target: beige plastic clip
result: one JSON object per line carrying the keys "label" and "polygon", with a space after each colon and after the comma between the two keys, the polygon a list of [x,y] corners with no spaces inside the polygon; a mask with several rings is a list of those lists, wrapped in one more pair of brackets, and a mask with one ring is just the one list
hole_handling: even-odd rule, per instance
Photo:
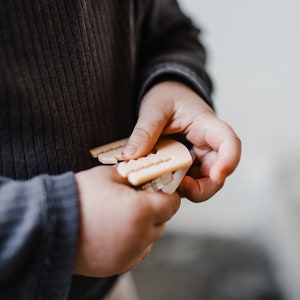
{"label": "beige plastic clip", "polygon": [[122,160],[122,151],[128,140],[127,138],[121,140],[104,145],[90,150],[90,154],[95,158],[98,158],[99,161],[104,164],[116,164],[117,162]]}
{"label": "beige plastic clip", "polygon": [[[135,160],[125,161],[119,163],[117,169],[120,175],[128,179],[131,184],[147,191],[158,191],[160,190],[167,193],[173,193],[177,188],[183,178],[191,165],[193,161],[191,154],[187,147],[178,141],[169,139],[160,139],[148,155]],[[94,158],[98,156],[99,161],[105,164],[113,164],[122,160],[121,154],[122,150],[128,140],[123,138],[123,140],[112,143],[93,149],[90,151]]]}

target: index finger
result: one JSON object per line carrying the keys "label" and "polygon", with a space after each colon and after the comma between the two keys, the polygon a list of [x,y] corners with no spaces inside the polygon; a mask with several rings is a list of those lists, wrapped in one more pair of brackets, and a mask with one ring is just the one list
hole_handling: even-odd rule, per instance
{"label": "index finger", "polygon": [[[199,120],[192,125],[188,137],[194,146],[196,154],[200,160],[210,151],[215,151],[217,155],[216,159],[210,169],[210,177],[213,182],[220,184],[234,171],[240,161],[242,146],[240,139],[230,125],[212,115],[206,119],[204,126],[203,124],[203,120]],[[201,129],[199,134],[199,128]]]}
{"label": "index finger", "polygon": [[219,184],[223,182],[226,178],[228,176],[234,171],[239,163],[241,157],[242,145],[241,141],[235,133],[230,136],[226,137],[219,147],[218,152],[217,159],[212,166],[210,173],[210,177],[212,181]]}

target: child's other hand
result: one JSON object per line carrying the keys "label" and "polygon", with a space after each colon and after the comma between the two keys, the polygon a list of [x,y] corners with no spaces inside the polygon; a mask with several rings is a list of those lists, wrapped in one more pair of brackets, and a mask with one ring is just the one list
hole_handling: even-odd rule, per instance
{"label": "child's other hand", "polygon": [[178,193],[170,194],[138,191],[129,186],[125,179],[120,177],[115,167],[107,166],[100,166],[89,170],[80,172],[75,175],[78,187],[80,210],[80,230],[77,251],[74,266],[74,272],[81,275],[99,277],[109,276],[122,273],[135,267],[143,258],[149,254],[155,240],[162,236],[165,228],[165,223],[178,211],[180,204],[180,197]]}

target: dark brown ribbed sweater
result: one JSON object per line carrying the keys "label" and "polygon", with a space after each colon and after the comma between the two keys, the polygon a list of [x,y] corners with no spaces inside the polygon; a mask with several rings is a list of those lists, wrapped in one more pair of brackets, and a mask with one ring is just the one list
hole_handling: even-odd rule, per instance
{"label": "dark brown ribbed sweater", "polygon": [[71,272],[78,230],[78,209],[76,188],[73,172],[89,168],[98,163],[89,156],[90,148],[128,136],[134,126],[139,100],[148,88],[160,80],[171,79],[181,80],[194,89],[210,104],[211,84],[204,70],[205,54],[198,40],[198,31],[189,20],[181,13],[175,0],[132,1],[128,0],[0,0],[0,299],[64,299],[69,292],[69,299],[100,299],[110,285],[110,280],[75,277],[71,283]]}

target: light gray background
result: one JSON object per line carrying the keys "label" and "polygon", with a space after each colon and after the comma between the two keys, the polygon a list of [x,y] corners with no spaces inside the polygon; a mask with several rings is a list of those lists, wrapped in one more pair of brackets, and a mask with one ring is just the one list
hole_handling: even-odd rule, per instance
{"label": "light gray background", "polygon": [[218,115],[234,128],[243,141],[243,153],[241,162],[236,172],[228,179],[224,188],[209,201],[201,204],[192,204],[185,200],[182,204],[181,210],[169,224],[167,228],[170,232],[211,234],[238,238],[247,236],[258,239],[270,253],[277,268],[277,275],[289,300],[300,298],[300,184],[299,176],[300,162],[300,86],[299,82],[300,66],[300,2],[293,0],[254,0],[250,1],[232,0],[178,0],[183,9],[202,30],[201,37],[208,51],[208,69],[215,83],[214,98]]}

